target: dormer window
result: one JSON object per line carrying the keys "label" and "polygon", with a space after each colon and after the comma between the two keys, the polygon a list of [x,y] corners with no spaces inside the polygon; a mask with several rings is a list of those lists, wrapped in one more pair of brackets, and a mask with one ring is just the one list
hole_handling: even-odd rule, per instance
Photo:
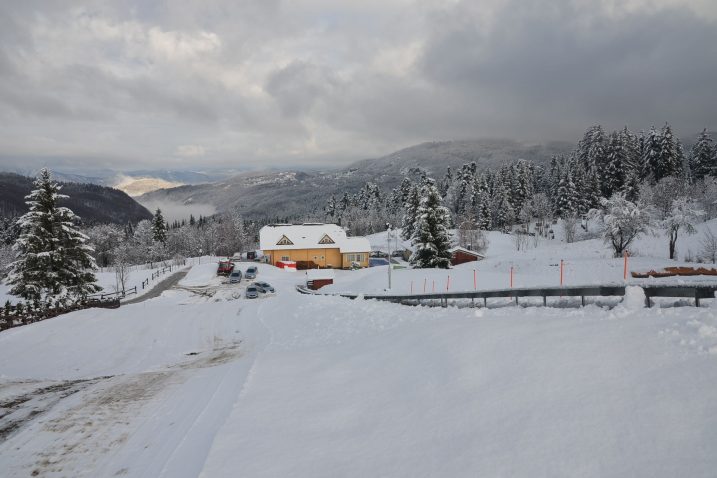
{"label": "dormer window", "polygon": [[284,234],[279,241],[278,240],[277,245],[283,246],[294,245],[292,241],[290,241]]}
{"label": "dormer window", "polygon": [[335,242],[326,234],[324,234],[324,235],[319,242],[319,244],[335,244]]}

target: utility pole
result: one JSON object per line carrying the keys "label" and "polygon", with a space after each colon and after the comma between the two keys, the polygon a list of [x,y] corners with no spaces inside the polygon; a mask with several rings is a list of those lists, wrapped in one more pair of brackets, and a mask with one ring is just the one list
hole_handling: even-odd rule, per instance
{"label": "utility pole", "polygon": [[391,225],[387,222],[387,232],[388,254],[388,289],[392,289],[391,264]]}

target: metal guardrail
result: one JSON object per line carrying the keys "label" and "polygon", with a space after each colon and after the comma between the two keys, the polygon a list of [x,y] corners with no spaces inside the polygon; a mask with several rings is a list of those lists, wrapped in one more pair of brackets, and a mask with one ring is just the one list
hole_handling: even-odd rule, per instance
{"label": "metal guardrail", "polygon": [[[439,300],[442,307],[447,307],[450,299],[483,299],[485,307],[489,298],[514,298],[517,305],[520,297],[543,297],[543,305],[547,305],[547,297],[581,297],[581,303],[584,307],[586,297],[602,297],[625,296],[625,286],[612,286],[594,285],[590,286],[563,287],[518,288],[476,291],[467,291],[415,294],[379,294],[323,293],[309,290],[301,286],[297,286],[297,291],[303,294],[341,296],[352,300],[360,297],[368,299],[401,303],[412,301],[419,303],[424,300]],[[717,290],[717,284],[713,285],[704,285],[654,286],[650,285],[640,286],[644,291],[646,298],[646,306],[651,307],[653,298],[657,297],[680,298],[690,298],[695,300],[695,306],[700,306],[700,299],[714,298]]]}

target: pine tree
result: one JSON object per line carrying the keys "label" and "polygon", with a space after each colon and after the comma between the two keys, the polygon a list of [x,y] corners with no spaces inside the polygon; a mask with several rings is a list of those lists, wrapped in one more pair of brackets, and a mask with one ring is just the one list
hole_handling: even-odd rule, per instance
{"label": "pine tree", "polygon": [[152,221],[152,234],[153,240],[157,243],[166,243],[167,237],[167,227],[166,225],[160,209],[158,208],[156,211]]}
{"label": "pine tree", "polygon": [[93,272],[97,268],[92,255],[93,249],[86,244],[88,238],[80,232],[77,226],[79,219],[69,208],[58,206],[58,201],[68,197],[59,193],[61,186],[53,181],[50,172],[43,168],[34,183],[35,189],[26,198],[29,211],[18,220],[20,235],[14,246],[18,259],[11,264],[8,282],[12,286],[11,293],[22,297],[29,301],[37,302],[51,298],[72,297],[82,297],[100,290]]}
{"label": "pine tree", "polygon": [[602,182],[604,172],[607,166],[606,143],[606,136],[603,129],[600,125],[596,125],[589,128],[585,133],[583,139],[579,142],[578,149],[578,159],[587,172],[596,176],[598,183]]}
{"label": "pine tree", "polygon": [[491,216],[490,205],[488,199],[487,193],[481,191],[479,201],[480,205],[477,211],[476,223],[478,228],[481,230],[490,230],[492,227],[492,220]]}
{"label": "pine tree", "polygon": [[563,218],[571,216],[578,212],[579,203],[578,194],[572,178],[572,174],[569,168],[565,168],[560,181],[557,194],[555,206],[555,216]]}
{"label": "pine tree", "polygon": [[439,191],[442,197],[445,198],[453,182],[452,168],[448,165],[446,173],[443,180],[440,184]]}
{"label": "pine tree", "polygon": [[327,205],[325,209],[326,216],[328,217],[329,221],[333,221],[335,216],[336,216],[337,210],[336,201],[335,197],[332,193],[327,203]]}
{"label": "pine tree", "polygon": [[674,138],[670,125],[666,123],[661,132],[660,151],[660,161],[656,176],[657,181],[665,177],[672,176],[680,176],[683,172],[683,155],[681,146],[678,140]]}
{"label": "pine tree", "polygon": [[607,165],[605,169],[601,186],[601,191],[604,197],[611,197],[614,192],[622,190],[625,180],[625,174],[628,169],[628,158],[623,139],[619,133],[614,132],[609,135],[607,149]]}
{"label": "pine tree", "polygon": [[415,250],[410,259],[411,264],[417,268],[448,268],[450,264],[451,254],[449,250],[451,246],[451,241],[449,229],[450,225],[450,214],[447,208],[443,207],[440,194],[432,179],[427,179],[422,187],[421,194],[421,200],[417,212],[416,225],[411,240]]}
{"label": "pine tree", "polygon": [[421,200],[417,186],[413,186],[408,195],[404,208],[404,215],[402,219],[401,231],[401,235],[404,240],[408,240],[412,237],[415,230],[418,210]]}
{"label": "pine tree", "polygon": [[701,179],[708,175],[717,176],[717,150],[713,145],[713,141],[709,134],[706,127],[699,136],[698,140],[692,148],[690,156],[690,168],[692,172],[693,179]]}
{"label": "pine tree", "polygon": [[661,136],[653,125],[649,132],[644,138],[642,148],[642,175],[641,179],[646,180],[653,184],[663,177],[661,175]]}

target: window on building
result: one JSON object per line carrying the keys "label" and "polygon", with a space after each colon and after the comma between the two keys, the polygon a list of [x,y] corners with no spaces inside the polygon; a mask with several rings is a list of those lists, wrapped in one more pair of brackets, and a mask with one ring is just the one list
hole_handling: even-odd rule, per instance
{"label": "window on building", "polygon": [[292,241],[290,241],[284,234],[277,243],[277,245],[294,245]]}
{"label": "window on building", "polygon": [[323,234],[325,235],[320,239],[319,244],[335,244],[335,243],[327,234]]}
{"label": "window on building", "polygon": [[282,256],[281,259],[281,261],[290,261],[290,257],[288,256]]}
{"label": "window on building", "polygon": [[347,260],[351,262],[362,262],[364,258],[363,259],[363,254],[347,254]]}

